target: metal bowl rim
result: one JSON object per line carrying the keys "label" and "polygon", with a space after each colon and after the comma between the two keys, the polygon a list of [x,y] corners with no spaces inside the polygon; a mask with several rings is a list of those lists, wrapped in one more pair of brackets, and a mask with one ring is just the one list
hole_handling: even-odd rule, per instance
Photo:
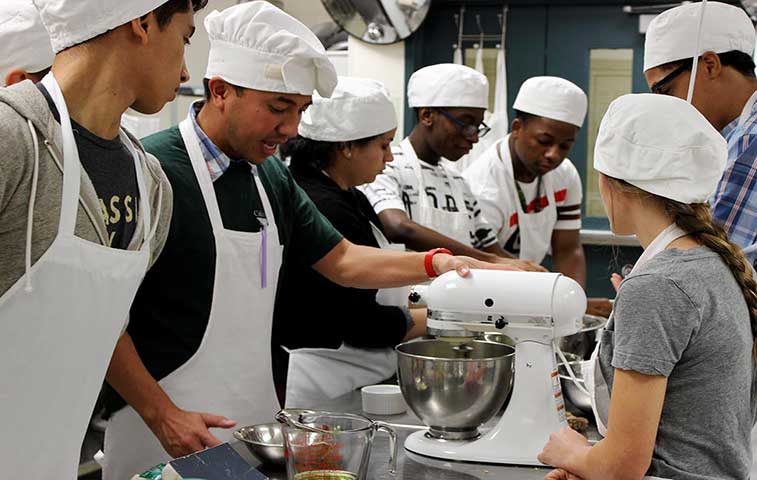
{"label": "metal bowl rim", "polygon": [[505,347],[511,350],[511,352],[501,356],[481,358],[453,358],[435,357],[424,355],[413,354],[401,351],[400,348],[411,343],[438,342],[443,342],[443,340],[422,340],[420,341],[415,341],[405,342],[398,345],[395,348],[396,353],[406,357],[433,361],[454,362],[468,362],[495,361],[504,359],[515,356],[515,348],[506,344],[496,342],[481,340],[477,340],[467,343],[487,344],[494,345],[498,347]]}
{"label": "metal bowl rim", "polygon": [[[260,441],[256,441],[245,438],[242,433],[244,431],[254,430],[258,427],[277,427],[281,430],[282,425],[278,423],[269,423],[265,424],[259,424],[242,427],[233,432],[233,436],[238,440],[243,442],[247,444],[257,445],[265,447],[284,447],[284,443],[269,443]],[[283,436],[283,429],[282,434]]]}

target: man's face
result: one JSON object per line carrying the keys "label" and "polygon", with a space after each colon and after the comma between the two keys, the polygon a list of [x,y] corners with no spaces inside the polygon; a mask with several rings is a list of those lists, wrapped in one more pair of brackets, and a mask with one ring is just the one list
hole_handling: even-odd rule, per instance
{"label": "man's face", "polygon": [[159,112],[165,104],[175,99],[180,85],[188,81],[189,77],[184,60],[185,47],[189,44],[195,29],[193,12],[191,8],[186,12],[175,13],[167,25],[159,27],[155,14],[151,13],[144,19],[149,35],[149,41],[138,50],[140,61],[139,69],[144,77],[137,88],[137,97],[135,102],[132,106],[136,111],[146,114],[151,114]]}
{"label": "man's face", "polygon": [[302,114],[312,102],[312,96],[267,92],[248,89],[238,92],[232,87],[232,92],[224,98],[224,103],[222,112],[225,120],[227,141],[236,158],[242,158],[252,163],[259,164],[276,152],[279,146],[297,135]]}
{"label": "man's face", "polygon": [[534,116],[524,121],[517,119],[513,122],[511,136],[513,140],[516,156],[527,172],[534,176],[540,176],[557,168],[568,155],[574,143],[579,129],[574,125],[568,123],[542,117]]}
{"label": "man's face", "polygon": [[421,110],[421,121],[428,126],[429,144],[436,154],[451,161],[456,161],[471,151],[474,144],[478,142],[479,138],[478,134],[467,136],[463,135],[464,125],[472,125],[477,128],[483,122],[485,110],[480,108],[448,108],[430,108]]}
{"label": "man's face", "polygon": [[[720,96],[715,89],[717,88],[716,84],[708,73],[707,65],[714,64],[720,65],[717,55],[711,52],[706,52],[699,63],[692,101],[692,105],[714,125],[714,119],[718,118],[718,111],[723,103]],[[656,67],[649,70],[644,73],[648,85],[652,93],[673,96],[685,100],[687,99],[691,74],[690,68],[682,68],[677,64]]]}

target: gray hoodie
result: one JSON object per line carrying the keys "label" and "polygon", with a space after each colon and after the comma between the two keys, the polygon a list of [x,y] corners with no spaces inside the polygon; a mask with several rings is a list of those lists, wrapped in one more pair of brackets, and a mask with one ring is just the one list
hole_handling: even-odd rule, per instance
{"label": "gray hoodie", "polygon": [[[38,138],[39,164],[36,200],[33,216],[32,241],[32,265],[50,248],[58,230],[62,189],[63,144],[61,127],[54,118],[45,98],[32,82],[26,81],[8,88],[0,88],[0,296],[4,293],[24,275],[28,215],[35,158],[34,143],[29,122],[33,125]],[[170,185],[157,160],[145,152],[138,140],[129,134],[145,164],[144,175],[149,196],[153,219],[157,219],[157,229],[151,247],[151,265],[157,258],[167,238],[172,209],[172,193]],[[77,237],[106,246],[108,235],[94,186],[82,168],[79,207],[75,231]],[[143,235],[142,224],[139,223],[128,250],[135,250],[141,247]],[[162,190],[161,211],[157,212],[160,186]]]}

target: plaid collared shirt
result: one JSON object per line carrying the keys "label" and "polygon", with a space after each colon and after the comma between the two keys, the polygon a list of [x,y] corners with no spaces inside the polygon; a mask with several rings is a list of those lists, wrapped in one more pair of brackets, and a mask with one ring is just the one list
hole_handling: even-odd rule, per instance
{"label": "plaid collared shirt", "polygon": [[[212,182],[214,182],[224,174],[232,162],[240,162],[244,160],[232,160],[216,146],[199,125],[197,121],[197,116],[205,101],[197,101],[190,106],[189,117],[196,133],[200,141],[200,147],[208,169]],[[268,225],[264,210],[262,208],[254,211],[254,215],[262,225]],[[256,176],[258,175],[257,166],[250,164],[251,173]]]}
{"label": "plaid collared shirt", "polygon": [[190,106],[189,117],[191,120],[196,133],[200,141],[200,147],[208,169],[212,181],[214,182],[224,174],[231,164],[231,159],[219,149],[205,133],[199,125],[197,121],[197,115],[204,105],[204,101],[197,101]]}
{"label": "plaid collared shirt", "polygon": [[743,248],[749,262],[754,265],[757,258],[757,197],[754,193],[757,185],[757,102],[755,102],[747,119],[740,125],[740,118],[736,119],[722,131],[728,143],[729,156],[728,163],[711,203],[713,217],[722,224],[730,240]]}

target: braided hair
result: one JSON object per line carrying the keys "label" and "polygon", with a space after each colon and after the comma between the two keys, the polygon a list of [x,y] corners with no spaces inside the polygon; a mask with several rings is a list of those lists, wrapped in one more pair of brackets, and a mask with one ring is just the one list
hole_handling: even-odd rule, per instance
{"label": "braided hair", "polygon": [[[701,203],[695,204],[686,204],[667,199],[662,199],[666,211],[677,225],[700,243],[717,253],[729,268],[741,289],[748,307],[753,337],[757,337],[757,284],[753,277],[753,270],[740,247],[729,241],[726,233],[722,227],[712,220],[709,205]],[[753,354],[757,359],[757,343],[753,347]]]}
{"label": "braided hair", "polygon": [[[697,241],[719,255],[724,263],[728,266],[734,278],[741,289],[748,308],[753,338],[757,339],[757,284],[753,277],[753,270],[740,247],[729,241],[727,235],[722,227],[712,219],[709,205],[702,203],[688,204],[657,196],[642,190],[624,181],[605,176],[616,190],[648,196],[657,199],[663,207],[665,211],[676,225]],[[757,360],[757,343],[753,342],[753,357]]]}

